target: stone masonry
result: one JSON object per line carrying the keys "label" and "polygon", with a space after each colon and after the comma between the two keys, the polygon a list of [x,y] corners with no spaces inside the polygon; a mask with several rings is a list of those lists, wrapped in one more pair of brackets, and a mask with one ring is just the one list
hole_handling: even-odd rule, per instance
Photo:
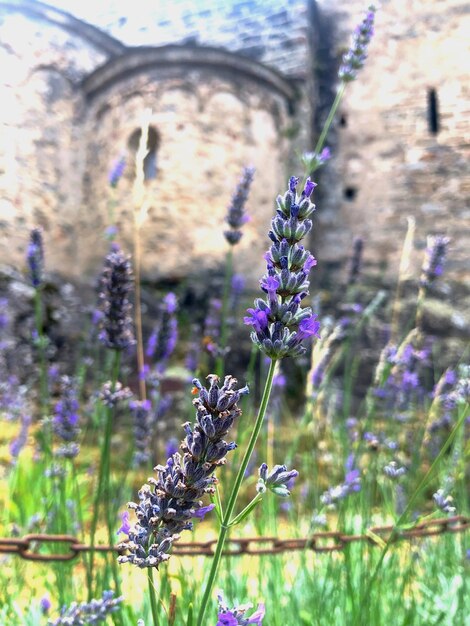
{"label": "stone masonry", "polygon": [[[266,233],[276,194],[283,189],[287,175],[299,170],[298,153],[312,148],[335,91],[334,73],[355,24],[361,19],[365,6],[361,0],[284,0],[215,0],[207,3],[184,0],[157,3],[145,17],[136,10],[128,18],[98,9],[92,14],[79,13],[80,19],[34,0],[0,0],[0,76],[2,111],[0,169],[0,262],[21,265],[30,227],[39,224],[45,229],[49,268],[74,277],[93,275],[107,245],[103,235],[105,228],[116,221],[126,246],[132,247],[132,171],[130,167],[114,195],[105,180],[112,162],[123,150],[131,158],[143,109],[152,109],[151,124],[157,140],[157,178],[147,181],[148,217],[143,230],[144,270],[149,279],[181,278],[197,266],[209,268],[222,264],[225,252],[223,215],[244,164],[258,168],[249,207],[252,216],[236,260],[255,283],[263,265],[260,255],[267,245]],[[452,238],[448,277],[470,287],[468,259],[469,190],[468,41],[470,10],[464,0],[382,0],[368,61],[358,80],[349,86],[329,141],[334,159],[319,175],[317,224],[313,250],[333,282],[357,235],[364,236],[367,270],[389,276],[396,275],[408,215],[415,216],[417,229],[413,261],[416,275],[428,233],[444,232]]]}

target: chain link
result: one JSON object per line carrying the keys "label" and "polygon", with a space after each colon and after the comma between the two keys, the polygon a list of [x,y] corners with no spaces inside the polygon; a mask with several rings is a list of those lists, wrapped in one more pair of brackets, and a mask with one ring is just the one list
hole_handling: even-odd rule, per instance
{"label": "chain link", "polygon": [[[338,531],[330,531],[318,532],[307,538],[283,539],[272,537],[257,537],[229,539],[224,554],[229,556],[278,554],[289,551],[310,550],[319,553],[342,551],[346,545],[355,542],[367,542],[371,545],[380,545],[389,541],[393,543],[401,540],[435,536],[445,533],[459,533],[470,529],[470,517],[460,516],[423,521],[410,528],[396,529],[391,525],[370,528],[365,534],[345,535]],[[122,554],[126,551],[116,546],[100,545],[93,546],[80,543],[75,537],[68,535],[28,534],[21,538],[0,538],[0,554],[15,554],[26,560],[47,562],[54,561],[70,561],[76,558],[79,554],[89,552],[113,552]],[[172,552],[175,556],[214,556],[217,539],[204,542],[174,543]],[[51,544],[55,551],[48,553],[39,551],[44,544]],[[67,545],[67,551],[58,552],[58,544]]]}

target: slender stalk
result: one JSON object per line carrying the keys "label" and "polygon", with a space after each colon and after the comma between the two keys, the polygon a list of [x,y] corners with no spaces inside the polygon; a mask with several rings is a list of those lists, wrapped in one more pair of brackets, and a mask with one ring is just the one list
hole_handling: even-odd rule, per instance
{"label": "slender stalk", "polygon": [[197,626],[203,626],[204,617],[220,563],[226,538],[227,538],[232,515],[236,504],[243,479],[261,429],[269,400],[277,361],[271,360],[260,406],[254,427],[247,447],[235,480],[220,529],[219,536],[208,580],[205,589],[197,621]]}
{"label": "slender stalk", "polygon": [[339,106],[345,91],[346,86],[346,82],[341,82],[339,87],[334,101],[329,112],[329,113],[317,142],[314,151],[314,153],[318,155],[324,147],[325,140],[332,123],[337,110]]}
{"label": "slender stalk", "polygon": [[135,211],[134,236],[134,264],[135,286],[135,322],[137,343],[136,348],[138,368],[139,390],[141,401],[146,400],[146,384],[144,376],[144,356],[143,337],[142,324],[141,301],[141,253],[140,226],[137,218],[137,214]]}
{"label": "slender stalk", "polygon": [[[100,504],[103,499],[103,490],[106,495],[109,490],[110,450],[110,444],[112,431],[113,409],[107,407],[106,414],[105,432],[101,452],[98,480],[98,485],[94,505],[90,534],[90,544],[91,548],[90,552],[89,565],[87,569],[87,583],[89,600],[93,598],[92,581],[93,571],[95,538],[97,527],[99,510]],[[116,350],[114,354],[114,361],[112,371],[111,389],[114,391],[118,377],[121,359],[121,352]],[[106,519],[108,519],[108,508],[109,504],[106,497],[105,507],[106,515]]]}
{"label": "slender stalk", "polygon": [[219,351],[216,361],[215,370],[217,375],[221,378],[223,378],[224,370],[224,351],[226,346],[228,329],[227,320],[228,308],[231,282],[233,274],[233,255],[232,246],[227,250],[226,258],[225,273],[222,304],[220,333],[219,346],[218,345]]}
{"label": "slender stalk", "polygon": [[156,597],[155,590],[153,575],[153,568],[149,567],[151,568],[147,568],[148,574],[148,587],[151,607],[153,626],[158,626],[158,609]]}
{"label": "slender stalk", "polygon": [[35,289],[34,302],[35,320],[40,360],[40,394],[41,416],[44,418],[47,414],[47,398],[48,394],[47,381],[47,368],[45,348],[45,340],[43,330],[42,300],[40,287]]}

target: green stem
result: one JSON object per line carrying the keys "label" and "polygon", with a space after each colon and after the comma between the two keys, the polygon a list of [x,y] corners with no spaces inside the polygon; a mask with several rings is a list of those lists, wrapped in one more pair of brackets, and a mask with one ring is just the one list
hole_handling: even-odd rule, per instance
{"label": "green stem", "polygon": [[[87,581],[89,601],[93,596],[92,583],[94,556],[95,538],[100,504],[105,496],[105,517],[108,521],[109,505],[107,496],[109,491],[110,453],[110,444],[112,431],[113,415],[113,408],[107,408],[106,413],[105,435],[103,441],[101,453],[98,480],[98,486],[95,499],[90,534],[90,544],[91,548],[90,552],[89,565],[87,572]],[[120,351],[115,351],[112,372],[111,388],[114,393],[119,372],[121,359],[121,355]]]}
{"label": "green stem", "polygon": [[202,601],[197,621],[197,626],[203,626],[203,620],[215,580],[220,563],[226,538],[228,533],[232,515],[236,504],[243,479],[261,429],[271,393],[273,379],[277,361],[272,359],[271,361],[257,418],[246,450],[236,477],[221,526],[215,553]]}
{"label": "green stem", "polygon": [[219,351],[216,361],[215,370],[217,375],[222,379],[224,372],[224,351],[226,346],[228,330],[227,320],[228,308],[230,293],[230,289],[233,272],[233,254],[231,246],[226,255],[225,275],[224,282],[221,317]]}
{"label": "green stem", "polygon": [[42,298],[40,288],[36,288],[34,298],[35,322],[40,360],[40,394],[41,416],[44,418],[47,414],[47,398],[48,394],[47,383],[47,369],[45,347],[45,340],[43,332]]}
{"label": "green stem", "polygon": [[334,101],[332,105],[327,118],[317,142],[314,151],[315,154],[319,155],[324,146],[325,139],[330,128],[337,110],[344,94],[346,86],[346,82],[341,82],[339,87]]}
{"label": "green stem", "polygon": [[155,591],[153,575],[153,568],[149,567],[147,571],[148,571],[148,585],[151,608],[152,616],[153,626],[158,626],[158,609]]}

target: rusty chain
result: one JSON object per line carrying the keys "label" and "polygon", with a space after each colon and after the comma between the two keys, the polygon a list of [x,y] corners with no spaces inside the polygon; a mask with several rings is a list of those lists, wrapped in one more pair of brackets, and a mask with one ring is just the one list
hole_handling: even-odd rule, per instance
{"label": "rusty chain", "polygon": [[[346,535],[338,531],[328,531],[313,533],[309,538],[289,539],[282,539],[271,537],[258,537],[229,539],[227,543],[229,547],[224,551],[224,555],[259,555],[276,554],[288,551],[308,549],[318,553],[341,551],[349,544],[355,542],[367,542],[372,545],[382,545],[389,541],[393,543],[402,540],[440,535],[444,533],[458,533],[470,529],[470,517],[458,516],[424,521],[406,529],[396,529],[393,525],[373,527],[369,528],[365,534]],[[117,546],[101,545],[92,546],[80,543],[77,538],[70,535],[28,534],[21,538],[0,539],[0,554],[15,554],[26,560],[33,561],[71,561],[82,553],[91,552],[115,552],[121,554],[126,551]],[[179,543],[173,544],[173,554],[181,556],[213,556],[217,539],[203,542]],[[68,544],[67,552],[57,553],[43,553],[39,551],[41,544]]]}

